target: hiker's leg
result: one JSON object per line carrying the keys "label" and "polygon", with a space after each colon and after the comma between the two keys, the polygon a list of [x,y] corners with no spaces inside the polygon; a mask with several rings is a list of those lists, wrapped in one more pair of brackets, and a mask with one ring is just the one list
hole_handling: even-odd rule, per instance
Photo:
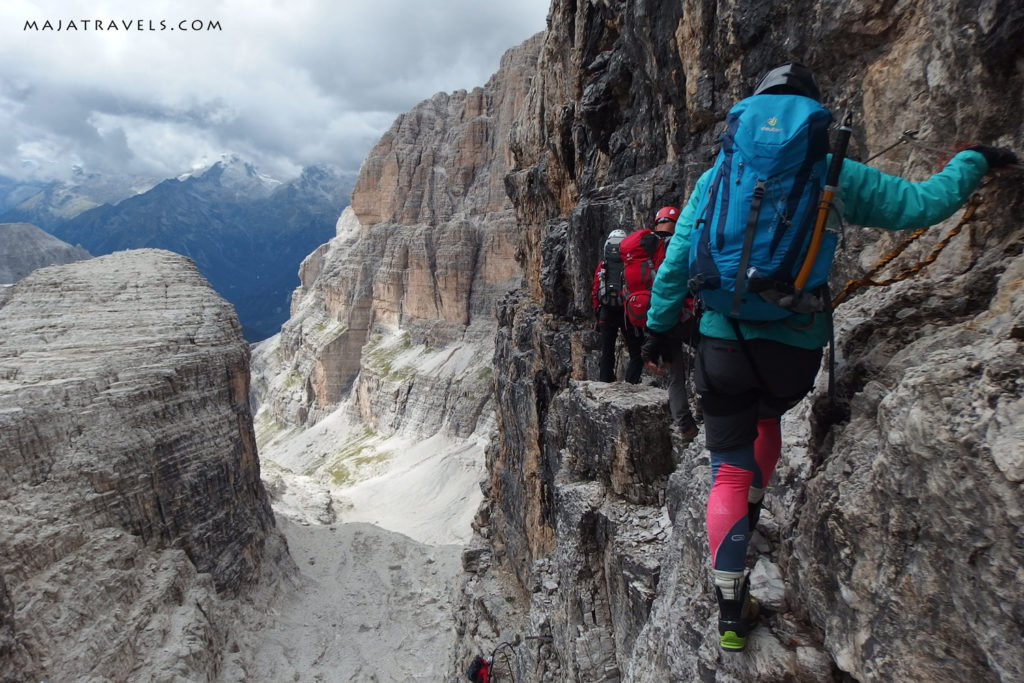
{"label": "hiker's leg", "polygon": [[695,381],[703,405],[706,445],[710,452],[712,471],[712,483],[706,506],[706,523],[713,570],[743,573],[748,537],[748,495],[757,467],[754,457],[754,444],[757,434],[758,391],[757,382],[736,342],[704,337],[698,345]]}
{"label": "hiker's leg", "polygon": [[755,456],[755,444],[758,434],[759,383],[738,343],[704,337],[698,342],[695,382],[703,407],[706,440],[712,467],[712,484],[706,505],[706,524],[713,571],[714,591],[719,610],[718,630],[720,647],[737,652],[745,647],[748,633],[757,623],[757,604],[750,596],[745,571],[745,558],[751,530],[748,503],[749,491],[759,469]]}
{"label": "hiker's leg", "polygon": [[637,327],[624,319],[623,324],[623,336],[628,352],[628,362],[625,375],[625,381],[632,384],[636,384],[640,382],[643,368],[642,353],[642,348],[644,340],[643,330]]}
{"label": "hiker's leg", "polygon": [[754,457],[756,464],[753,481],[748,492],[748,535],[752,535],[759,520],[764,494],[781,454],[781,416],[800,401],[812,388],[820,363],[822,353],[820,349],[803,349],[767,340],[748,340],[746,349],[757,364],[757,377],[759,388],[757,434],[754,444]]}
{"label": "hiker's leg", "polygon": [[711,459],[712,484],[706,504],[706,520],[708,540],[713,569],[728,572],[744,572],[748,537],[748,493],[756,469],[752,444],[729,450],[713,450],[710,455]]}
{"label": "hiker's leg", "polygon": [[781,424],[779,418],[762,418],[757,421],[758,435],[754,444],[754,458],[756,466],[752,483],[748,493],[748,531],[752,535],[759,520],[765,489],[771,477],[781,455]]}
{"label": "hiker's leg", "polygon": [[[750,486],[758,469],[754,454],[754,444],[750,443],[730,450],[711,450],[712,484],[707,501],[706,518],[709,547],[711,552],[714,592],[719,609],[718,630],[720,647],[730,651],[739,651],[745,649],[748,634],[757,625],[758,607],[748,592],[749,583],[745,573],[745,559],[752,529],[748,501]],[[705,412],[705,425],[717,419]],[[753,410],[743,412],[745,420],[753,418]]]}
{"label": "hiker's leg", "polygon": [[697,346],[694,373],[694,382],[701,401],[705,420],[705,436],[707,449],[725,451],[753,444],[757,436],[757,422],[759,406],[759,393],[758,382],[751,371],[748,363],[737,342],[702,336]]}
{"label": "hiker's leg", "polygon": [[754,444],[754,458],[757,466],[752,486],[763,489],[769,481],[781,455],[781,424],[779,418],[762,418],[757,421],[757,428],[758,434]]}
{"label": "hiker's leg", "polygon": [[603,382],[613,382],[615,379],[616,345],[619,324],[614,313],[606,306],[601,309],[599,320],[599,332],[601,348],[601,355],[599,369],[599,379]]}
{"label": "hiker's leg", "polygon": [[687,388],[688,370],[688,357],[679,348],[674,355],[668,369],[668,397],[671,416],[674,424],[682,430],[694,426],[695,422],[690,411]]}
{"label": "hiker's leg", "polygon": [[819,348],[811,350],[794,347],[768,340],[750,340],[748,348],[758,363],[759,376],[765,385],[760,395],[758,409],[757,436],[754,447],[754,455],[758,466],[749,496],[751,524],[751,531],[759,516],[760,503],[781,454],[781,416],[806,396],[813,386],[821,361],[822,352]]}

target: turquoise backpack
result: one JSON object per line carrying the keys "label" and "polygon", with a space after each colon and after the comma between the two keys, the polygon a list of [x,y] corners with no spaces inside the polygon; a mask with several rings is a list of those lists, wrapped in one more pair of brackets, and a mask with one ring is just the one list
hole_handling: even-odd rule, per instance
{"label": "turquoise backpack", "polygon": [[834,232],[826,232],[804,289],[797,293],[792,284],[805,258],[826,178],[831,114],[816,101],[799,95],[763,94],[747,98],[735,104],[726,117],[727,126],[705,195],[699,201],[690,253],[690,289],[706,306],[734,319],[757,321],[779,320],[792,314],[824,311],[829,298],[825,289],[838,238]]}

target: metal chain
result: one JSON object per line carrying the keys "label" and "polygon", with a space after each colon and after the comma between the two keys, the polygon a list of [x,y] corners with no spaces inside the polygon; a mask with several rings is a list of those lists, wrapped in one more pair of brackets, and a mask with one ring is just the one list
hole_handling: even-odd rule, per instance
{"label": "metal chain", "polygon": [[981,201],[980,195],[974,194],[970,199],[958,224],[934,247],[929,255],[922,261],[905,269],[897,275],[884,280],[877,280],[872,279],[907,248],[912,243],[924,234],[927,228],[918,229],[895,249],[880,260],[864,277],[848,281],[844,288],[832,301],[832,307],[835,308],[854,292],[865,287],[878,286],[887,286],[908,279],[936,260],[939,255],[956,235],[960,233],[966,224],[973,219],[975,212]]}

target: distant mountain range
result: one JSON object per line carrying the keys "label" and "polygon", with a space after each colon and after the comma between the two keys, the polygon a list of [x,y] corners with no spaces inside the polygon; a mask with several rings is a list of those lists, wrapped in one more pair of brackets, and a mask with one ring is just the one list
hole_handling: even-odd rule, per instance
{"label": "distant mountain range", "polygon": [[[126,249],[150,247],[166,249],[192,258],[212,287],[235,307],[247,340],[257,341],[277,333],[289,314],[291,292],[300,284],[297,273],[300,262],[317,247],[334,236],[336,221],[347,204],[354,179],[326,165],[309,167],[293,180],[282,182],[260,173],[255,167],[236,156],[228,156],[204,170],[157,182],[141,178],[123,179],[119,182],[81,175],[80,182],[47,184],[0,215],[0,222],[32,222],[59,239],[80,246],[95,256]],[[27,190],[0,182],[0,196],[17,198]]]}
{"label": "distant mountain range", "polygon": [[23,202],[46,189],[47,183],[32,181],[19,181],[6,177],[0,176],[0,215],[7,213]]}
{"label": "distant mountain range", "polygon": [[72,218],[85,211],[103,204],[115,204],[124,199],[146,191],[160,182],[161,178],[142,176],[113,176],[96,173],[88,173],[77,166],[67,181],[19,181],[0,176],[0,220],[12,223],[29,223],[48,231],[54,226]]}

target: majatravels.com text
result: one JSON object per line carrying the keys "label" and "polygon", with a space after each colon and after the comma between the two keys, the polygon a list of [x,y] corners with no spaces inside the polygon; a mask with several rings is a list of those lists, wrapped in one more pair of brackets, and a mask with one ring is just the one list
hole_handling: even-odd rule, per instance
{"label": "majatravels.com text", "polygon": [[138,19],[134,20],[107,20],[93,19],[63,20],[46,20],[41,22],[37,20],[27,20],[24,25],[23,31],[88,31],[101,32],[124,31],[223,31],[220,20],[184,19],[179,21]]}

